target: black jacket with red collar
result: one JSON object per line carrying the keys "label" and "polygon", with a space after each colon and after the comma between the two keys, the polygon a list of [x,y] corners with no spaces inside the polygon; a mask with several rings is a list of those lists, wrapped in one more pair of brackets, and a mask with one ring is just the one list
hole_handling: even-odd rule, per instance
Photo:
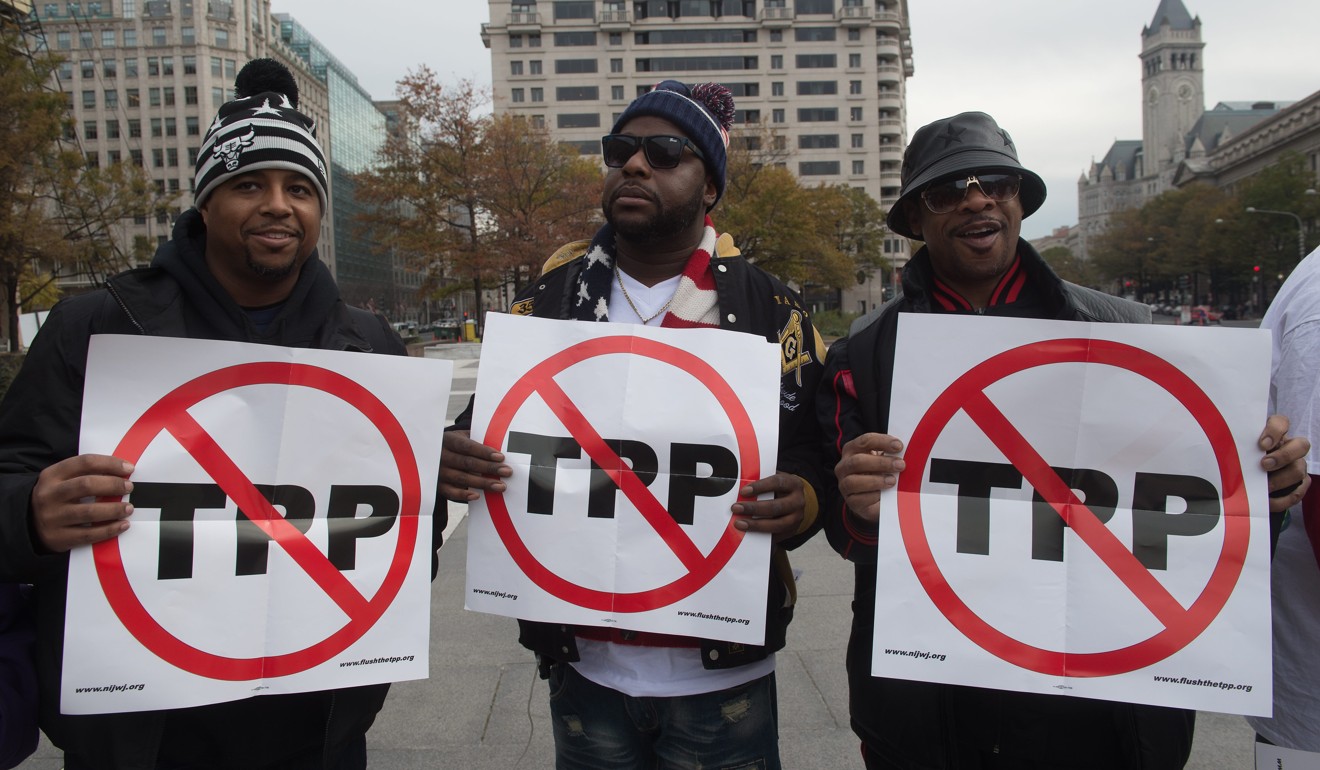
{"label": "black jacket with red collar", "polygon": [[[885,766],[930,770],[983,766],[992,755],[1001,767],[1066,767],[1081,770],[1172,770],[1182,767],[1190,752],[1195,712],[1144,705],[871,677],[876,581],[877,527],[849,512],[835,486],[822,495],[822,522],[832,546],[855,564],[854,615],[847,656],[852,726],[867,748]],[[894,347],[899,313],[963,313],[1028,318],[1149,324],[1152,312],[1145,306],[1061,281],[1026,241],[1019,241],[1018,260],[997,286],[989,307],[977,310],[935,278],[927,249],[919,250],[904,270],[902,295],[854,323],[849,336],[832,344],[816,409],[826,438],[828,468],[839,462],[843,445],[865,432],[888,432],[888,411],[894,372]]]}

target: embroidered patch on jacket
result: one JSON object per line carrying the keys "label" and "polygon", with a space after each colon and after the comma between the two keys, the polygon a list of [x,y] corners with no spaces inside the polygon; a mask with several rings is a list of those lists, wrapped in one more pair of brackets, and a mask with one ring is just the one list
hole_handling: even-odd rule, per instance
{"label": "embroidered patch on jacket", "polygon": [[524,316],[531,315],[533,311],[534,300],[530,298],[513,304],[510,309],[510,314],[518,316]]}
{"label": "embroidered patch on jacket", "polygon": [[807,347],[804,343],[804,315],[796,310],[790,312],[788,323],[780,332],[782,375],[795,372],[797,386],[802,386],[802,378],[801,367],[811,363],[813,359]]}

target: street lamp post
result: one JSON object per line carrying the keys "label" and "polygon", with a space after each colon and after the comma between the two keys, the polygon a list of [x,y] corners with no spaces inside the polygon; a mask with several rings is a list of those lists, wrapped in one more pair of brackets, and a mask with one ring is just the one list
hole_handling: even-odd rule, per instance
{"label": "street lamp post", "polygon": [[1304,226],[1300,216],[1292,212],[1260,209],[1253,207],[1248,207],[1244,210],[1249,213],[1271,214],[1291,217],[1296,222],[1298,229],[1299,260],[1306,256],[1306,252],[1304,232]]}

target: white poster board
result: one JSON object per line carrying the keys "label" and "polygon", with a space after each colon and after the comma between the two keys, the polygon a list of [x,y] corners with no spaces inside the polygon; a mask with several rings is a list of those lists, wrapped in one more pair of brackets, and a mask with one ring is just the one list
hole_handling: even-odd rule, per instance
{"label": "white poster board", "polygon": [[503,452],[514,473],[504,494],[489,494],[471,505],[466,602],[467,609],[533,620],[611,627],[759,644],[763,641],[771,536],[734,529],[730,508],[744,484],[774,474],[777,451],[780,357],[778,346],[751,335],[713,329],[673,329],[490,315],[486,326],[471,436]]}
{"label": "white poster board", "polygon": [[1270,360],[1269,336],[1258,330],[1083,323],[905,313],[899,320],[889,431],[907,443],[897,491],[881,498],[873,674],[879,676],[1146,703],[1242,714],[1269,714],[1272,705],[1267,482],[1256,441],[1264,424]]}
{"label": "white poster board", "polygon": [[424,678],[427,674],[432,523],[443,424],[453,367],[449,361],[170,338],[99,335],[92,338],[87,370],[80,452],[114,455],[134,464],[131,527],[117,538],[71,552],[61,702],[63,713],[102,713],[184,707],[239,699],[256,694],[289,693]]}

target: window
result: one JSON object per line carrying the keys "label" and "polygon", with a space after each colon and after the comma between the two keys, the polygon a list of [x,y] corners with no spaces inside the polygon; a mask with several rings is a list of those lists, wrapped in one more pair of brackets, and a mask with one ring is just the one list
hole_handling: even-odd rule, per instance
{"label": "window", "polygon": [[858,69],[862,67],[861,54],[859,53],[849,53],[848,67],[854,69]]}
{"label": "window", "polygon": [[148,76],[159,76],[160,72],[159,59],[158,57],[147,57],[147,72]]}
{"label": "window", "polygon": [[164,151],[160,148],[156,148],[152,150],[153,163],[153,167],[160,168],[164,167]]}
{"label": "window", "polygon": [[622,100],[626,98],[624,86],[620,85],[611,86],[611,100]]}
{"label": "window", "polygon": [[862,160],[852,160],[852,175],[863,175],[865,172],[865,162]]}
{"label": "window", "polygon": [[536,129],[545,129],[545,119],[544,115],[531,115],[530,122],[531,126]]}
{"label": "window", "polygon": [[610,58],[610,73],[623,73],[623,58]]}
{"label": "window", "polygon": [[123,44],[125,48],[134,48],[138,46],[137,35],[137,30],[134,28],[126,28],[122,30]]}
{"label": "window", "polygon": [[833,122],[838,120],[838,113],[837,108],[801,108],[797,110],[798,122]]}
{"label": "window", "polygon": [[559,0],[553,3],[553,18],[557,20],[564,19],[594,19],[595,11],[595,0]]}
{"label": "window", "polygon": [[599,128],[601,123],[599,113],[565,113],[557,116],[557,127],[561,129],[572,128]]}
{"label": "window", "polygon": [[173,117],[167,117],[164,119],[165,135],[172,137],[177,135],[177,119]]}
{"label": "window", "polygon": [[106,49],[114,48],[116,44],[116,37],[114,29],[103,29],[101,32],[101,48]]}
{"label": "window", "polygon": [[60,50],[72,50],[71,33],[67,31],[57,31],[56,35],[57,41],[57,48]]}
{"label": "window", "polygon": [[107,153],[107,158],[109,165],[119,164],[122,159],[122,155],[120,151],[116,150],[109,150]]}
{"label": "window", "polygon": [[157,107],[161,106],[161,98],[160,89],[157,87],[148,88],[149,98],[149,105],[152,107]]}
{"label": "window", "polygon": [[96,92],[93,90],[82,90],[82,103],[84,108],[92,109],[96,107]]}
{"label": "window", "polygon": [[538,33],[528,34],[528,47],[533,48],[540,48],[542,45],[541,35]]}
{"label": "window", "polygon": [[525,92],[523,88],[513,88],[511,91],[511,100],[515,103],[521,103],[525,101]]}
{"label": "window", "polygon": [[109,109],[114,109],[118,107],[119,103],[117,90],[111,89],[103,90],[104,106]]}
{"label": "window", "polygon": [[800,27],[794,30],[796,42],[832,42],[836,40],[836,30],[832,27],[825,28],[817,27]]}
{"label": "window", "polygon": [[542,60],[529,60],[529,71],[531,75],[539,75],[543,74],[542,67]]}
{"label": "window", "polygon": [[835,54],[801,54],[796,56],[796,66],[800,69],[823,68],[833,68],[837,66],[837,58]]}
{"label": "window", "polygon": [[93,140],[98,138],[98,126],[96,121],[84,121],[84,139]]}
{"label": "window", "polygon": [[836,95],[838,90],[836,81],[801,81],[796,84],[797,95]]}
{"label": "window", "polygon": [[803,161],[799,163],[799,176],[809,176],[838,175],[840,172],[840,165],[838,161]]}
{"label": "window", "polygon": [[760,122],[761,118],[760,110],[735,110],[735,123],[744,124],[755,124]]}
{"label": "window", "polygon": [[770,30],[769,38],[771,43],[781,43],[783,39],[782,30],[775,29]]}
{"label": "window", "polygon": [[191,167],[196,165],[199,148],[191,146],[187,148],[187,164]]}
{"label": "window", "polygon": [[181,40],[182,45],[196,45],[196,37],[195,28],[191,26],[185,26],[180,28]]}
{"label": "window", "polygon": [[851,135],[851,147],[857,149],[864,148],[864,135],[855,133]]}
{"label": "window", "polygon": [[591,31],[582,31],[578,32],[560,32],[554,34],[554,45],[558,47],[587,46],[593,47],[596,46],[596,33]]}
{"label": "window", "polygon": [[514,60],[510,62],[510,74],[514,76],[519,76],[523,74],[524,64],[522,60]]}
{"label": "window", "polygon": [[165,106],[175,106],[175,88],[171,86],[163,88],[163,102]]}
{"label": "window", "polygon": [[530,89],[530,97],[532,103],[544,102],[544,90],[540,87],[534,87]]}
{"label": "window", "polygon": [[93,151],[85,153],[86,167],[92,169],[99,168],[99,153]]}
{"label": "window", "polygon": [[140,99],[140,90],[137,88],[129,88],[125,90],[126,105],[131,108],[137,108],[141,106]]}
{"label": "window", "polygon": [[167,165],[171,167],[178,167],[179,163],[179,157],[177,148],[166,148],[166,155]]}
{"label": "window", "polygon": [[229,34],[227,30],[218,28],[215,31],[215,45],[219,48],[227,48],[230,46],[229,39]]}
{"label": "window", "polygon": [[834,0],[793,0],[794,8],[797,14],[825,14],[834,15]]}
{"label": "window", "polygon": [[223,104],[225,100],[224,97],[224,90],[220,87],[212,87],[211,91],[212,101],[212,107],[217,108]]}
{"label": "window", "polygon": [[523,39],[522,35],[516,34],[511,34],[509,37],[509,48],[523,48]]}
{"label": "window", "polygon": [[236,61],[233,59],[224,59],[225,80],[232,82],[236,75]]}
{"label": "window", "polygon": [[839,136],[836,134],[805,134],[798,137],[798,143],[799,149],[835,149],[839,147]]}
{"label": "window", "polygon": [[168,180],[168,184],[169,192],[174,193],[180,192],[180,181],[176,178],[172,178]]}
{"label": "window", "polygon": [[80,74],[85,79],[93,79],[95,76],[95,62],[90,59],[80,60]]}
{"label": "window", "polygon": [[152,45],[157,46],[164,46],[167,42],[166,29],[163,27],[153,27],[151,31],[152,37]]}
{"label": "window", "polygon": [[861,38],[860,29],[856,28],[849,28],[847,38],[848,42],[859,42]]}
{"label": "window", "polygon": [[611,46],[618,46],[622,45],[622,34],[618,32],[611,32],[608,39]]}
{"label": "window", "polygon": [[221,64],[221,58],[212,56],[210,59],[211,75],[214,77],[220,77],[222,73]]}
{"label": "window", "polygon": [[[130,161],[135,165],[142,167],[144,166],[143,152],[139,149],[130,149],[129,153],[130,155]],[[140,223],[145,225],[145,221]]]}
{"label": "window", "polygon": [[556,88],[556,100],[561,102],[566,101],[593,101],[599,99],[599,91],[598,87],[592,86],[565,86]]}
{"label": "window", "polygon": [[163,136],[162,122],[162,118],[150,118],[150,135],[154,138],[159,138]]}
{"label": "window", "polygon": [[142,134],[140,119],[129,118],[127,122],[128,126],[128,134],[129,138],[141,138]]}
{"label": "window", "polygon": [[44,3],[41,18],[49,18],[58,16],[58,6],[54,3]]}
{"label": "window", "polygon": [[95,49],[93,33],[89,30],[84,30],[79,32],[80,49],[90,50]]}
{"label": "window", "polygon": [[107,120],[105,125],[106,129],[106,135],[108,139],[117,139],[121,137],[120,128],[120,123],[116,120]]}
{"label": "window", "polygon": [[182,57],[183,74],[188,75],[193,75],[197,74],[197,57],[194,55],[187,55]]}
{"label": "window", "polygon": [[850,121],[859,121],[863,120],[863,111],[861,107],[852,107],[850,110]]}
{"label": "window", "polygon": [[173,76],[175,72],[173,58],[172,56],[161,57],[161,72],[163,76]]}
{"label": "window", "polygon": [[771,82],[771,97],[780,97],[784,96],[784,85],[782,81]]}
{"label": "window", "polygon": [[117,78],[118,67],[118,63],[116,59],[104,59],[102,62],[102,77],[108,79],[113,79]]}
{"label": "window", "polygon": [[783,56],[778,54],[770,55],[770,67],[772,70],[777,69],[783,69],[784,65],[783,60]]}
{"label": "window", "polygon": [[785,122],[785,109],[772,109],[772,122],[777,124]]}
{"label": "window", "polygon": [[570,74],[593,73],[597,72],[597,61],[594,59],[563,59],[555,61],[555,74]]}
{"label": "window", "polygon": [[196,116],[187,116],[185,119],[186,134],[189,136],[196,136],[200,135],[199,124],[199,118]]}
{"label": "window", "polygon": [[849,95],[862,95],[862,81],[858,80],[853,80],[849,82]]}
{"label": "window", "polygon": [[125,77],[135,79],[139,77],[139,71],[138,60],[135,58],[126,58],[124,61],[124,65]]}
{"label": "window", "polygon": [[63,60],[58,64],[57,75],[60,81],[67,82],[73,79],[73,63],[67,60]]}
{"label": "window", "polygon": [[196,86],[184,86],[184,103],[187,105],[198,105],[198,94]]}

